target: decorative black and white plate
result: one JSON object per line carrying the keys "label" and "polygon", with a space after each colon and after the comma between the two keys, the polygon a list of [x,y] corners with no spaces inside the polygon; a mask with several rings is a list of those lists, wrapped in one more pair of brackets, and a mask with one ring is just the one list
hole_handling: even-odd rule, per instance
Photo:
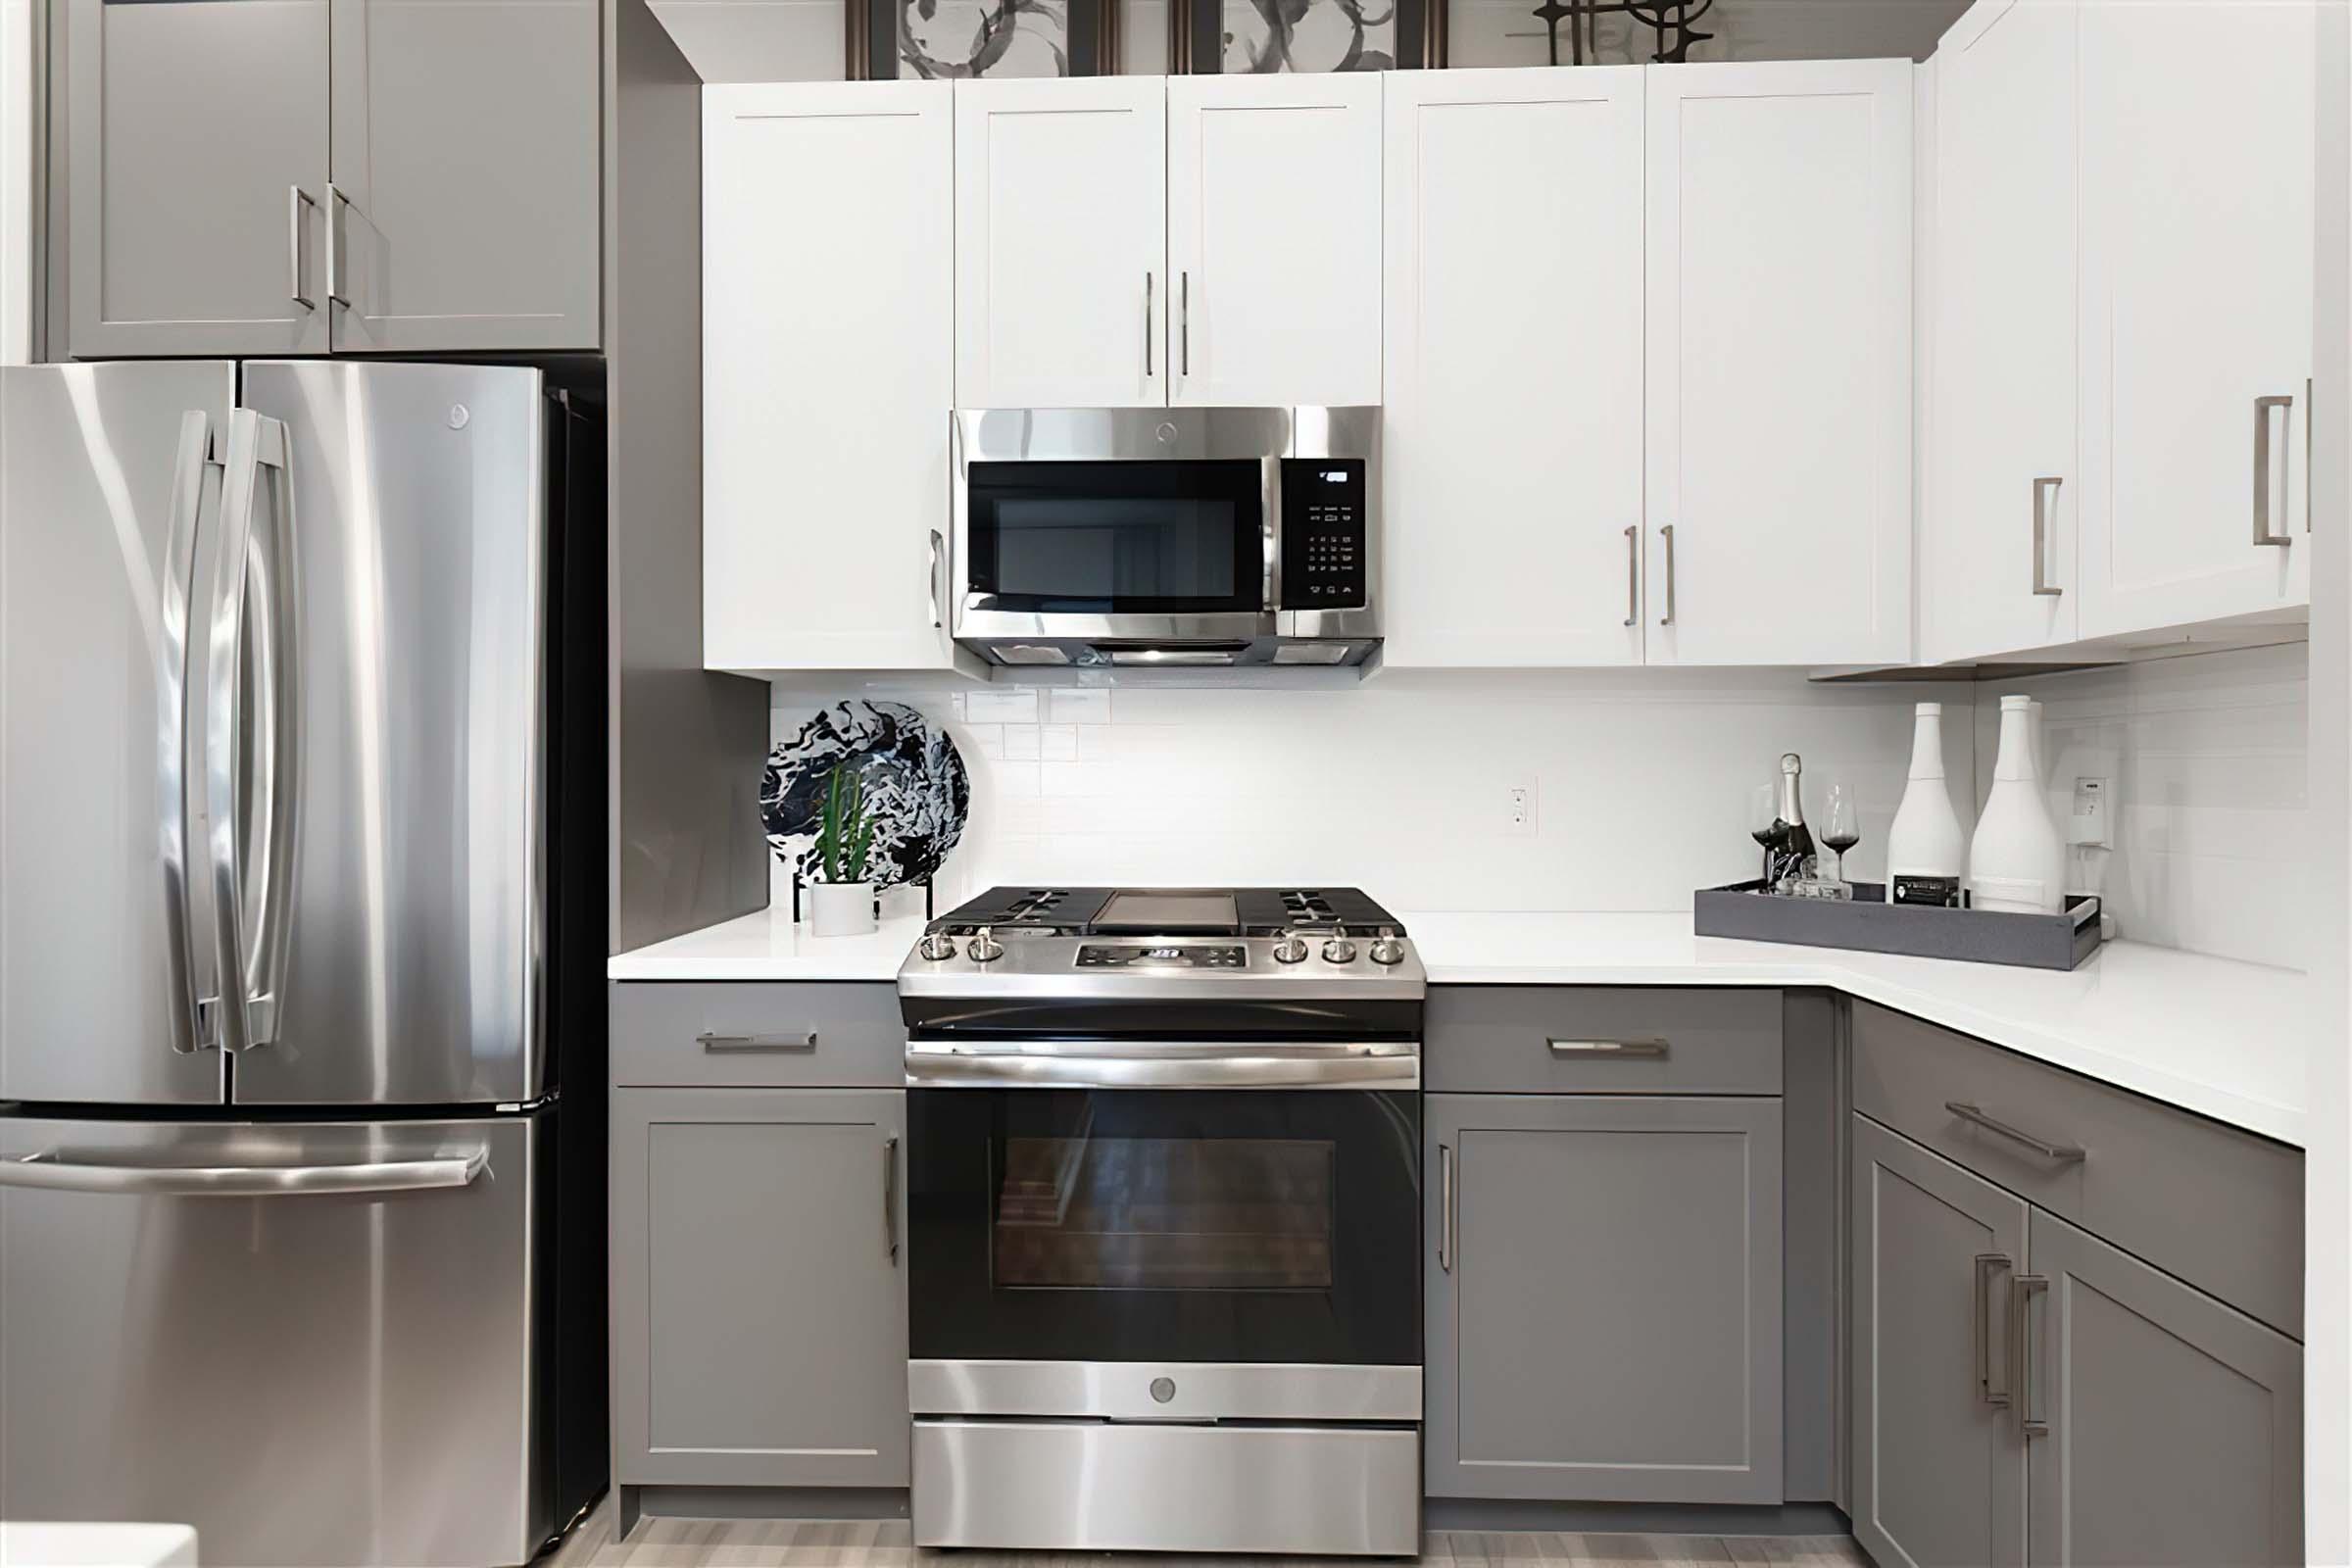
{"label": "decorative black and white plate", "polygon": [[867,876],[878,888],[918,882],[931,878],[961,836],[969,810],[969,781],[965,765],[951,738],[912,708],[899,703],[852,700],[818,710],[792,738],[773,745],[766,761],[759,802],[772,853],[807,881],[822,877],[815,839],[831,775],[844,764],[856,768],[874,830]]}

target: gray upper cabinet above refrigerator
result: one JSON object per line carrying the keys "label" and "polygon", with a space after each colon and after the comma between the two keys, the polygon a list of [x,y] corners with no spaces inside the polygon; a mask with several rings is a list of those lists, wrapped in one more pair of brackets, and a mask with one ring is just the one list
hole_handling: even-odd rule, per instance
{"label": "gray upper cabinet above refrigerator", "polygon": [[65,219],[50,261],[64,293],[62,357],[588,351],[601,346],[602,16],[595,0],[67,0],[54,79],[66,84],[51,164]]}
{"label": "gray upper cabinet above refrigerator", "polygon": [[598,346],[600,302],[599,11],[597,0],[332,0],[332,211],[341,274],[333,317],[336,351],[583,350]]}
{"label": "gray upper cabinet above refrigerator", "polygon": [[330,347],[321,211],[328,174],[328,0],[71,0],[65,11],[66,145],[53,153],[67,183],[68,349],[73,357],[321,353]]}

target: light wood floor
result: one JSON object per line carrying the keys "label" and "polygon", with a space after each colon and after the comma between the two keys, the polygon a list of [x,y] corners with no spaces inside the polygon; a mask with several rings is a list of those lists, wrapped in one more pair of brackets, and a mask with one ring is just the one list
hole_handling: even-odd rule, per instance
{"label": "light wood floor", "polygon": [[[913,1548],[906,1521],[813,1522],[651,1518],[641,1521],[625,1543],[612,1544],[601,1511],[540,1568],[1101,1568],[1112,1554],[961,1552],[938,1555]],[[1732,1568],[1736,1565],[1774,1565],[1778,1568],[1869,1568],[1868,1561],[1846,1537],[1742,1537],[1440,1532],[1428,1535],[1420,1562],[1430,1568]],[[1126,1559],[1141,1568],[1264,1568],[1285,1563],[1330,1568],[1334,1559],[1140,1556]]]}

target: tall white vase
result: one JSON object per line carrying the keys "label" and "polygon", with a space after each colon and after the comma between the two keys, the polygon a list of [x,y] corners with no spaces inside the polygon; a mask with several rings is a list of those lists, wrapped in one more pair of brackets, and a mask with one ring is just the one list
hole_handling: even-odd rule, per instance
{"label": "tall white vase", "polygon": [[2001,698],[2001,720],[1994,781],[1971,841],[1968,879],[1974,908],[2056,914],[2064,906],[2066,859],[2064,841],[2051,817],[2036,763],[2031,700],[2020,695]]}
{"label": "tall white vase", "polygon": [[1946,787],[1940,727],[1941,704],[1922,703],[1916,706],[1913,749],[1906,787],[1887,838],[1888,901],[1943,906],[1957,903],[1962,883],[1964,839]]}

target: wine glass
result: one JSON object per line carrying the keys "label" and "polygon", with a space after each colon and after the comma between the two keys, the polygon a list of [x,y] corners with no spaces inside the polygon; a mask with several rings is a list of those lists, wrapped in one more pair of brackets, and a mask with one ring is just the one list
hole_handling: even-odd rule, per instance
{"label": "wine glass", "polygon": [[1770,782],[1751,787],[1747,799],[1747,820],[1751,836],[1761,848],[1763,857],[1760,877],[1764,892],[1772,889],[1775,851],[1783,838],[1784,830],[1779,817],[1777,787]]}
{"label": "wine glass", "polygon": [[1821,843],[1837,854],[1837,881],[1845,883],[1842,866],[1843,854],[1859,843],[1858,815],[1853,788],[1841,781],[1833,781],[1829,789],[1827,809]]}

